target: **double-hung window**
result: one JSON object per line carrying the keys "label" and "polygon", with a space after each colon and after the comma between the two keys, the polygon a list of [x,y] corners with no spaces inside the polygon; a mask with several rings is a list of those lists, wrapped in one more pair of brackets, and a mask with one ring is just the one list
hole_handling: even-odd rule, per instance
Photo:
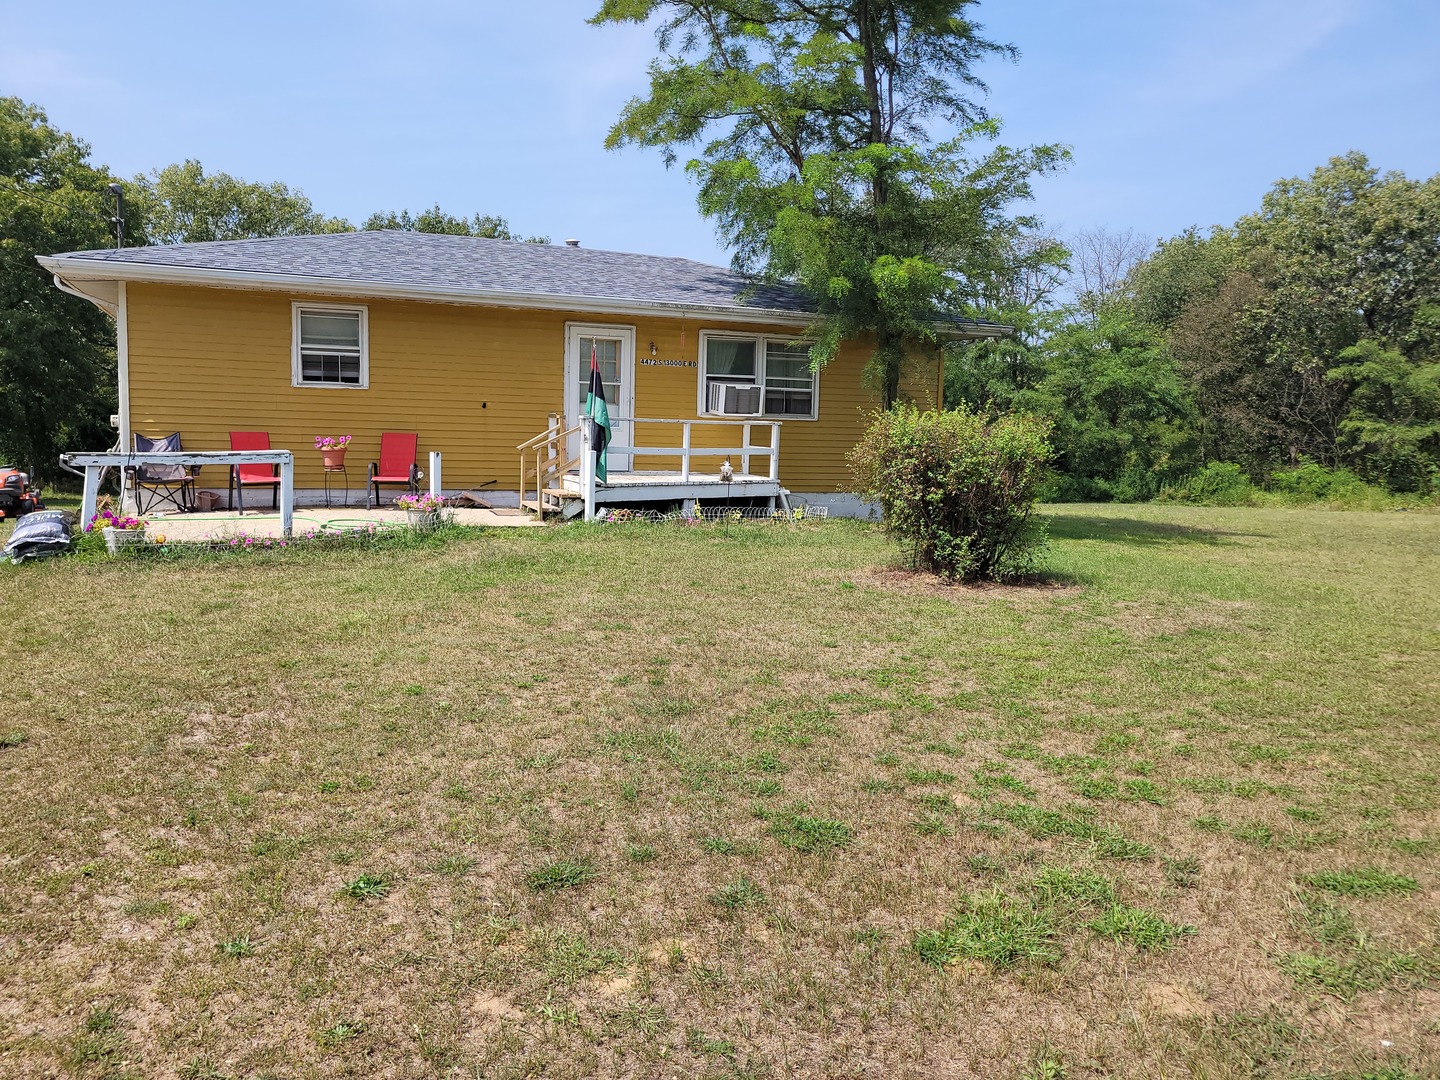
{"label": "double-hung window", "polygon": [[787,338],[703,332],[701,346],[700,410],[702,414],[728,416],[766,416],[811,419],[816,416],[817,393],[816,378],[806,346],[794,344]]}
{"label": "double-hung window", "polygon": [[364,307],[324,304],[297,303],[293,304],[292,380],[294,385],[363,388],[368,386],[368,310]]}

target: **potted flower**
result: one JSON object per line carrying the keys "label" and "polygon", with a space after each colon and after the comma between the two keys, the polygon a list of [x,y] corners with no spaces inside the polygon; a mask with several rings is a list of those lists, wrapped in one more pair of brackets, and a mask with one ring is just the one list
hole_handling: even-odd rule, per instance
{"label": "potted flower", "polygon": [[108,552],[112,555],[118,555],[123,548],[143,542],[145,535],[145,523],[139,518],[118,514],[110,509],[104,509],[98,513],[86,527],[86,531],[92,531],[97,528],[101,529],[104,536]]}
{"label": "potted flower", "polygon": [[445,505],[443,497],[428,493],[418,494],[405,493],[395,498],[395,505],[405,511],[409,524],[418,531],[425,532],[433,531],[439,524],[441,511]]}
{"label": "potted flower", "polygon": [[314,441],[315,449],[322,454],[323,467],[327,469],[340,469],[344,464],[346,450],[352,439],[351,434],[337,436],[316,436]]}

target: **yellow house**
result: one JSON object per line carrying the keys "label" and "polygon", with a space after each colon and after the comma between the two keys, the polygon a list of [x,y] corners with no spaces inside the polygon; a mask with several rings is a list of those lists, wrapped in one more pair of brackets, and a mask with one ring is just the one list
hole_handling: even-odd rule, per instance
{"label": "yellow house", "polygon": [[[767,499],[781,494],[842,513],[860,509],[848,494],[845,457],[877,401],[861,380],[870,346],[850,341],[823,371],[811,371],[802,338],[812,310],[798,290],[754,283],[729,270],[681,259],[458,236],[378,231],[79,252],[39,258],[60,288],[88,297],[117,320],[120,440],[128,449],[135,433],[156,437],[179,431],[186,450],[230,449],[230,431],[267,431],[272,448],[294,451],[297,502],[320,499],[326,478],[315,437],[352,434],[346,481],[353,497],[361,489],[383,432],[416,432],[420,467],[440,451],[445,492],[470,490],[496,505],[543,500],[548,489],[559,507],[575,495],[581,417],[592,357],[601,371],[613,425],[607,482],[596,493],[600,503],[713,498],[728,460],[726,497]],[[934,351],[913,357],[903,391],[922,404],[939,402],[942,370]],[[961,337],[997,336],[1004,327],[968,322],[953,329]],[[226,478],[201,475],[200,486],[225,492]]]}

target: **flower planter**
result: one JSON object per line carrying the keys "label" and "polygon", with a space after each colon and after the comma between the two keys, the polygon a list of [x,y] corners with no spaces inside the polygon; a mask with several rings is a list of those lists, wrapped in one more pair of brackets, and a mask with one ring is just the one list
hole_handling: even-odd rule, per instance
{"label": "flower planter", "polygon": [[438,511],[406,509],[406,515],[409,525],[418,532],[432,532],[439,526],[440,516]]}
{"label": "flower planter", "polygon": [[144,528],[130,529],[118,529],[111,527],[106,527],[102,530],[108,551],[111,556],[120,554],[123,549],[143,543],[145,538],[145,532]]}
{"label": "flower planter", "polygon": [[321,450],[323,467],[327,469],[338,469],[344,466],[346,452],[345,448]]}

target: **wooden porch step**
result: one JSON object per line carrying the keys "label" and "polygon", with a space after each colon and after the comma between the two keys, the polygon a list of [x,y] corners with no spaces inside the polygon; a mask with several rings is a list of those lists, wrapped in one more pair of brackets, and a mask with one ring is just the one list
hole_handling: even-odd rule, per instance
{"label": "wooden porch step", "polygon": [[580,493],[563,488],[548,488],[544,490],[543,495],[547,497],[562,499],[579,499],[583,497]]}

